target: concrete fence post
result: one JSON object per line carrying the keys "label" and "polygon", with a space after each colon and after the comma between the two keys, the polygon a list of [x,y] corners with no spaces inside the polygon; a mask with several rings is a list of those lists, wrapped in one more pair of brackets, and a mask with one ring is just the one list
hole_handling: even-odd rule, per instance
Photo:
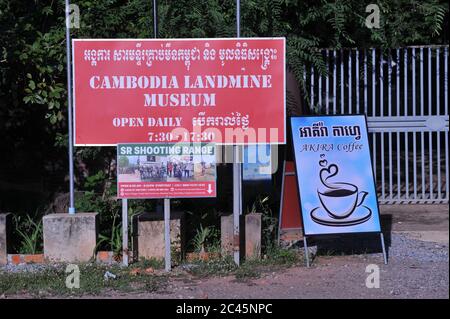
{"label": "concrete fence post", "polygon": [[98,213],[81,213],[73,214],[61,213],[59,214],[51,214],[43,216],[44,256],[46,260],[57,262],[89,262],[94,256],[97,242],[98,226]]}
{"label": "concrete fence post", "polygon": [[245,255],[246,259],[259,259],[261,256],[261,247],[262,225],[262,213],[253,213],[245,215]]}
{"label": "concrete fence post", "polygon": [[11,236],[10,236],[12,229],[11,230],[12,224],[11,226],[12,220],[12,214],[10,213],[1,213],[0,216],[0,265],[6,265],[7,263],[8,252],[10,252],[10,244]]}

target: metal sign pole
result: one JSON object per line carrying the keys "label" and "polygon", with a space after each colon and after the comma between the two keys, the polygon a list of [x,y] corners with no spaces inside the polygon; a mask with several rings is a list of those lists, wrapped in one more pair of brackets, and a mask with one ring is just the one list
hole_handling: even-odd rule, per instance
{"label": "metal sign pole", "polygon": [[122,261],[125,266],[129,266],[128,241],[128,199],[124,198],[123,200],[122,198]]}
{"label": "metal sign pole", "polygon": [[67,73],[68,107],[68,136],[69,144],[68,148],[69,162],[69,193],[70,199],[68,213],[71,214],[75,214],[74,197],[74,179],[73,156],[73,142],[72,119],[72,80],[71,64],[70,23],[70,4],[69,0],[65,0],[66,38],[66,45]]}
{"label": "metal sign pole", "polygon": [[154,34],[154,38],[157,38],[158,36],[158,24],[157,7],[157,0],[153,0],[153,22]]}
{"label": "metal sign pole", "polygon": [[[234,261],[238,266],[240,263],[240,231],[239,222],[242,209],[242,202],[241,198],[242,192],[242,180],[240,161],[240,156],[239,147],[241,146],[234,145],[233,148],[233,218],[234,230],[233,235],[234,257]],[[240,37],[240,0],[236,0],[236,21],[237,37]]]}
{"label": "metal sign pole", "polygon": [[[165,269],[167,272],[171,271],[171,253],[170,230],[170,199],[166,198],[164,200],[164,229],[165,251]],[[154,38],[158,38],[158,9],[157,0],[153,0],[153,18]]]}
{"label": "metal sign pole", "polygon": [[170,199],[166,198],[164,200],[164,226],[165,234],[164,232],[165,246],[165,269],[167,272],[171,271],[171,253],[170,232]]}

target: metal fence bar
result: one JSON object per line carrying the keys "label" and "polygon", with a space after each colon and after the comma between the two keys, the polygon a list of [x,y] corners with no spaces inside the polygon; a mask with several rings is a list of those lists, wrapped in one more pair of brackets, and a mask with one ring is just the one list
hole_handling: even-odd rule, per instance
{"label": "metal fence bar", "polygon": [[336,50],[332,51],[334,52],[333,71],[333,114],[336,114],[337,102],[336,92],[337,86],[337,82],[336,84],[337,78],[337,71],[336,54]]}
{"label": "metal fence bar", "polygon": [[360,105],[359,101],[360,89],[359,68],[359,50],[357,50],[356,53],[356,58],[355,69],[356,75],[355,73],[356,79],[356,99],[357,113],[360,113]]}
{"label": "metal fence bar", "polygon": [[[406,116],[408,113],[408,70],[408,52],[407,48],[405,48],[404,53],[404,115]],[[405,191],[405,198],[408,199],[409,197],[409,165],[408,154],[409,150],[408,143],[408,134],[409,133],[405,132],[405,186],[406,184]]]}
{"label": "metal fence bar", "polygon": [[[420,77],[421,99],[421,114],[423,117],[424,113],[424,64],[424,55],[423,48],[420,48]],[[424,136],[424,132],[421,132],[421,170],[422,192],[422,199],[425,199],[425,164],[424,143],[425,141]]]}
{"label": "metal fence bar", "polygon": [[310,96],[311,101],[310,108],[312,112],[314,108],[314,69],[312,65],[311,67],[310,81],[311,85],[311,98]]}
{"label": "metal fence bar", "polygon": [[[448,116],[448,47],[446,47],[444,51],[444,112],[445,116]],[[447,192],[448,194],[448,189]]]}
{"label": "metal fence bar", "polygon": [[[436,132],[437,140],[437,189],[438,187],[437,194],[437,198],[440,199],[442,198],[442,193],[441,189],[442,185],[441,176],[441,160],[440,147],[441,149],[440,140],[440,135],[441,137],[440,131]],[[440,63],[439,65],[440,59],[439,60],[440,51],[438,47],[436,50],[436,102],[437,114],[440,114]]]}
{"label": "metal fence bar", "polygon": [[[372,116],[376,116],[376,63],[376,53],[375,49],[372,49],[372,112],[373,112]],[[376,141],[376,133],[373,133],[373,159],[374,175],[376,181],[377,179],[377,162]]]}
{"label": "metal fence bar", "polygon": [[[384,163],[384,133],[380,133],[381,145],[381,195],[384,199],[386,196],[386,182],[385,169],[386,167]],[[384,110],[384,83],[383,78],[384,74],[383,69],[383,65],[384,59],[382,55],[380,55],[380,116],[383,116]]]}
{"label": "metal fence bar", "polygon": [[352,110],[352,67],[351,52],[349,52],[348,57],[348,101],[349,109],[348,114],[352,114],[353,113]]}
{"label": "metal fence bar", "polygon": [[[415,131],[413,134],[413,198],[417,200],[417,181],[418,183],[417,176],[417,134]],[[413,116],[417,115],[416,114],[416,53],[416,49],[412,47],[412,98],[413,112]]]}
{"label": "metal fence bar", "polygon": [[386,55],[374,48],[366,50],[354,49],[326,50],[322,52],[328,69],[326,73],[319,72],[313,67],[304,70],[304,79],[308,78],[311,108],[319,107],[319,112],[329,114],[351,114],[364,112],[368,117],[373,166],[381,203],[425,203],[448,202],[449,195],[448,114],[448,46],[418,46],[390,50]]}
{"label": "metal fence bar", "polygon": [[[389,159],[389,198],[392,199],[393,197],[393,174],[392,170],[393,170],[392,164],[393,166],[392,157],[392,133],[388,131],[388,135],[389,153],[388,151]],[[388,116],[392,116],[392,78],[391,53],[389,50],[388,65]]]}
{"label": "metal fence bar", "polygon": [[444,137],[445,135],[445,153],[446,163],[445,167],[446,183],[446,199],[448,202],[449,198],[449,169],[448,165],[449,157],[448,132],[445,132]]}
{"label": "metal fence bar", "polygon": [[[429,195],[431,200],[434,196],[433,195],[433,159],[432,152],[433,154],[432,147],[432,133],[430,129],[428,136],[429,134],[429,145],[428,149],[429,153]],[[428,48],[428,111],[429,115],[432,115],[432,82],[431,84],[432,78],[431,67],[432,59],[431,61],[432,52],[431,48]]]}
{"label": "metal fence bar", "polygon": [[322,80],[322,76],[320,73],[319,75],[318,82],[319,80],[318,87],[318,91],[319,89],[318,96],[318,101],[319,109],[322,110]]}
{"label": "metal fence bar", "polygon": [[[448,47],[445,48],[444,57],[444,112],[445,116],[448,116],[448,93],[449,95],[448,88]],[[448,136],[448,132],[445,132],[444,137],[445,135],[445,169],[446,199],[448,202],[449,198],[449,159]]]}
{"label": "metal fence bar", "polygon": [[382,198],[384,198],[386,197],[385,190],[385,156],[384,137],[384,132],[382,132],[380,133],[381,145],[381,180],[382,194]]}
{"label": "metal fence bar", "polygon": [[364,50],[364,113],[367,114],[368,114],[368,88],[367,69],[367,50]]}
{"label": "metal fence bar", "polygon": [[[387,197],[385,195],[385,157],[384,136],[384,132],[380,134],[381,142],[381,178],[382,196],[383,198]],[[384,59],[382,55],[380,55],[379,74],[380,83],[379,88],[380,86],[380,116],[383,116],[384,112],[384,97],[383,76],[384,78],[383,65]]]}
{"label": "metal fence bar", "polygon": [[343,50],[341,50],[340,69],[340,79],[341,93],[340,100],[341,114],[344,114],[344,61]]}
{"label": "metal fence bar", "polygon": [[[329,72],[327,72],[326,77],[326,114],[329,114]],[[326,65],[329,66],[330,61],[329,54],[329,50],[326,50]]]}
{"label": "metal fence bar", "polygon": [[[401,161],[400,154],[401,156],[400,145],[400,132],[396,132],[396,142],[397,164],[397,199],[400,200],[401,198]],[[401,88],[400,79],[400,51],[398,48],[396,51],[396,115],[399,116],[400,114],[400,86]]]}

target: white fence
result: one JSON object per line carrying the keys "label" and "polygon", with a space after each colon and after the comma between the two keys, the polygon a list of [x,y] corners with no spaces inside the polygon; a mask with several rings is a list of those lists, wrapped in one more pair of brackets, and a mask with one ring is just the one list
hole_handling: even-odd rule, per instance
{"label": "white fence", "polygon": [[449,187],[448,183],[449,171],[448,136],[449,127],[448,110],[448,46],[408,47],[383,51],[379,49],[362,50],[358,49],[330,50],[323,50],[328,72],[322,75],[312,67],[304,73],[304,79],[307,84],[311,110],[316,113],[325,114],[367,114],[372,156],[378,188],[380,203],[386,204],[405,203],[449,203]]}

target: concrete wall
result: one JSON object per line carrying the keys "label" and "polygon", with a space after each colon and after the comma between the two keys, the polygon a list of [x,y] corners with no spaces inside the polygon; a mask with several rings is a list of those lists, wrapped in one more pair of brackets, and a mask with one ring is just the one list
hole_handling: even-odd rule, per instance
{"label": "concrete wall", "polygon": [[[137,215],[133,219],[133,245],[134,257],[138,260],[142,258],[147,259],[153,258],[160,259],[164,259],[165,255],[164,224],[164,215],[161,213],[145,213]],[[170,230],[172,257],[173,261],[184,256],[185,248],[185,221],[184,214],[180,212],[171,212]]]}
{"label": "concrete wall", "polygon": [[1,213],[0,216],[0,265],[4,265],[7,264],[7,260],[10,244],[11,223],[12,219],[12,214],[8,213]]}
{"label": "concrete wall", "polygon": [[50,214],[43,217],[44,256],[48,261],[63,262],[87,262],[93,258],[97,241],[98,225],[97,221],[98,213],[79,213],[73,214],[61,213],[59,214]]}
{"label": "concrete wall", "polygon": [[245,215],[245,255],[246,259],[256,259],[260,258],[261,254],[261,247],[262,225],[262,213],[252,213]]}
{"label": "concrete wall", "polygon": [[232,255],[233,253],[233,215],[227,215],[225,216],[221,216],[221,254],[224,256]]}
{"label": "concrete wall", "polygon": [[[233,214],[221,216],[221,252],[222,256],[232,256],[234,252],[235,247],[234,238],[234,219]],[[245,254],[245,220],[244,215],[241,215],[239,221],[239,226],[240,234],[239,239],[240,259],[244,258]]]}

